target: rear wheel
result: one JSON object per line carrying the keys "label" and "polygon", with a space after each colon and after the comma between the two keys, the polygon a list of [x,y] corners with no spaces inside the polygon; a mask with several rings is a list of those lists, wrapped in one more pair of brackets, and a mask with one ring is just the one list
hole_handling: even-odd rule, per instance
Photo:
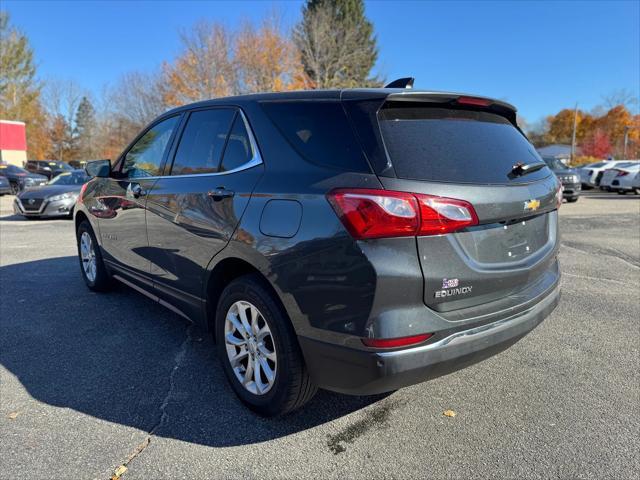
{"label": "rear wheel", "polygon": [[579,197],[569,197],[568,199],[567,197],[567,202],[572,203],[577,202]]}
{"label": "rear wheel", "polygon": [[291,323],[262,278],[254,273],[240,277],[229,284],[222,293],[216,313],[216,336],[218,353],[228,380],[236,394],[245,405],[260,415],[267,416],[283,415],[300,407],[313,397],[317,389],[309,376]]}
{"label": "rear wheel", "polygon": [[617,193],[621,195],[625,195],[626,193],[626,191],[621,189],[619,189],[618,188]]}
{"label": "rear wheel", "polygon": [[77,230],[77,237],[78,253],[81,271],[84,280],[88,288],[94,291],[103,291],[108,290],[111,285],[111,279],[104,265],[101,253],[93,231],[89,222],[85,220],[79,226]]}

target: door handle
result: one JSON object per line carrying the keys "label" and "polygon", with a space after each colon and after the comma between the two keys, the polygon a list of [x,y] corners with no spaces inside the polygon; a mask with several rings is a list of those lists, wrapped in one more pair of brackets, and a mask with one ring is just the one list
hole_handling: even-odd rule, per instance
{"label": "door handle", "polygon": [[142,188],[139,184],[131,184],[131,191],[134,198],[138,198],[142,196],[145,196],[147,192],[144,190]]}
{"label": "door handle", "polygon": [[215,200],[221,200],[221,199],[233,197],[235,192],[228,190],[223,187],[219,187],[215,189],[208,192],[207,195]]}

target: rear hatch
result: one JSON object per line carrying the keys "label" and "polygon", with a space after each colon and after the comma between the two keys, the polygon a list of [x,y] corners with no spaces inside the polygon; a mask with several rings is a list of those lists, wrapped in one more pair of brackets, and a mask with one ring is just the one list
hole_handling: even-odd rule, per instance
{"label": "rear hatch", "polygon": [[557,217],[559,183],[547,166],[525,174],[513,166],[517,164],[532,165],[543,161],[515,124],[515,110],[500,102],[466,97],[445,96],[436,100],[431,94],[425,102],[416,95],[390,95],[376,113],[379,135],[388,161],[379,177],[385,189],[450,198],[470,203],[477,216],[477,224],[451,233],[416,237],[417,247],[424,278],[424,303],[452,320],[468,318],[462,311],[474,306],[474,316],[482,313],[481,305],[487,306],[487,313],[495,313],[495,302],[506,309],[534,300],[554,286],[559,278],[555,256],[558,242]]}

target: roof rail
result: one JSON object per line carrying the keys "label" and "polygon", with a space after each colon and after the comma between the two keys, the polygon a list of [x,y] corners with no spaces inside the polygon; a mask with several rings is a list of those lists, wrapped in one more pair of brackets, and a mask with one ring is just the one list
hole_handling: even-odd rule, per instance
{"label": "roof rail", "polygon": [[415,78],[413,77],[406,77],[398,79],[397,79],[387,84],[384,88],[405,88],[409,89],[413,88],[413,86]]}

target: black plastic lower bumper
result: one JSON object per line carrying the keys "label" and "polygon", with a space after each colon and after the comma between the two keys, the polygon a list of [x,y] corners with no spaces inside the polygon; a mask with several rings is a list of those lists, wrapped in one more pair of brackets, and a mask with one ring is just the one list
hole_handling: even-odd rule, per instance
{"label": "black plastic lower bumper", "polygon": [[303,337],[298,337],[311,376],[319,387],[347,394],[360,395],[376,394],[394,390],[441,376],[481,361],[502,351],[514,344],[541,323],[557,306],[560,296],[560,291],[557,286],[553,292],[532,308],[513,317],[466,330],[462,329],[434,343],[402,350],[388,351],[370,351],[348,348]]}

